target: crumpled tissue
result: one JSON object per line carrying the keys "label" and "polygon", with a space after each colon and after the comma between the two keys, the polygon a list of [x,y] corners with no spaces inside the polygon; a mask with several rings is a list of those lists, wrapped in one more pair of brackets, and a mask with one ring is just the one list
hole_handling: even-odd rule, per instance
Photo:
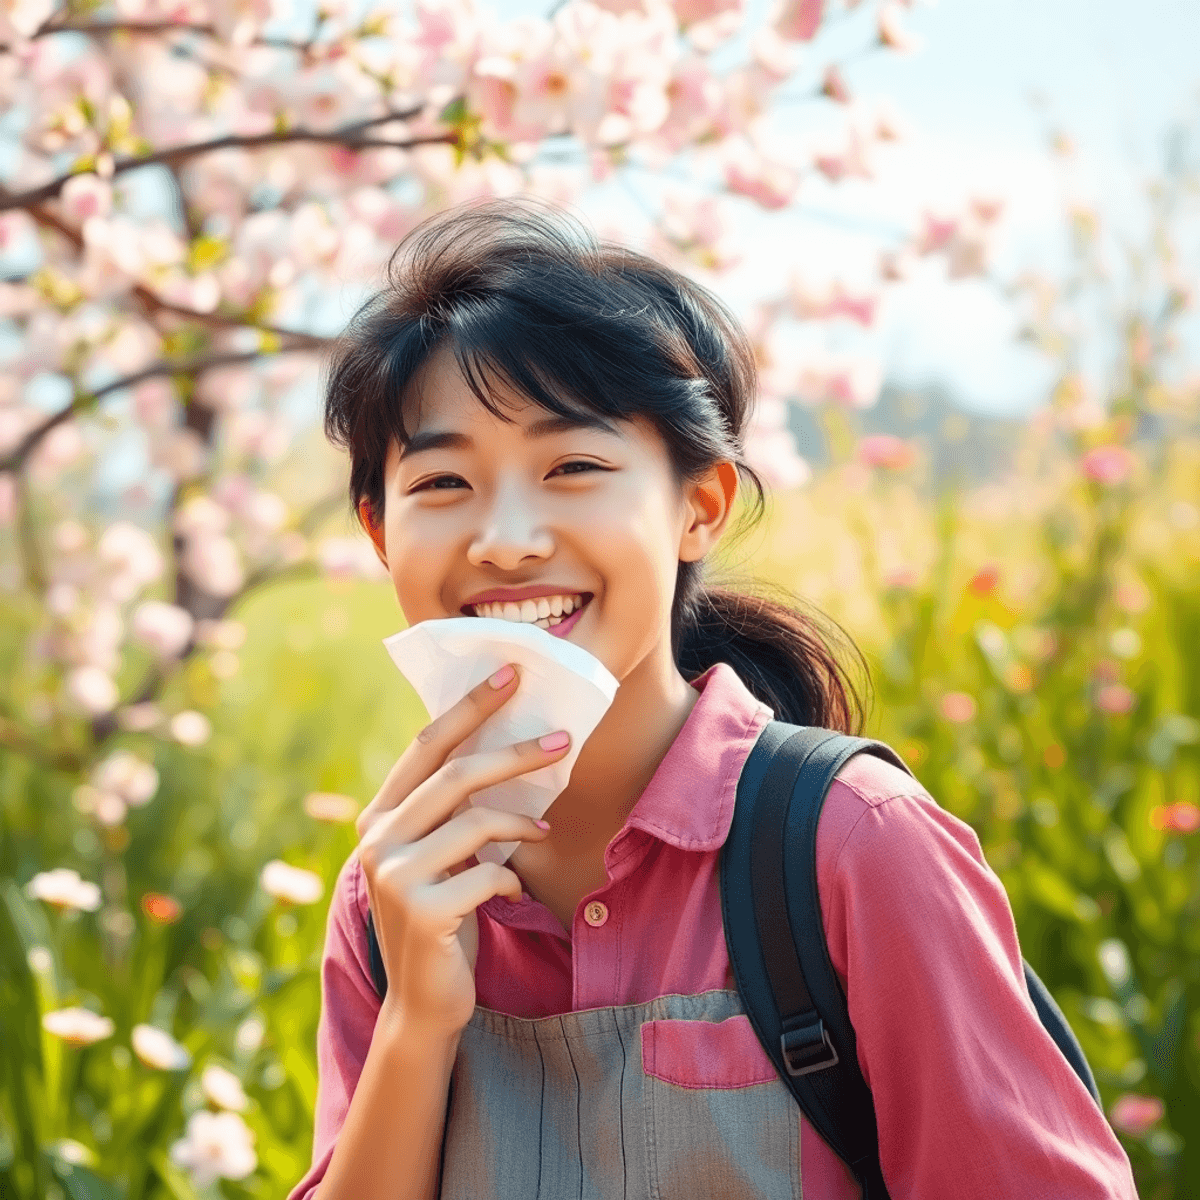
{"label": "crumpled tissue", "polygon": [[[516,692],[498,711],[449,754],[451,758],[500,748],[563,728],[571,734],[571,746],[565,757],[547,766],[482,789],[471,796],[471,803],[540,818],[565,788],[582,747],[612,703],[619,682],[592,654],[564,638],[555,637],[537,626],[481,616],[424,621],[382,640],[392,660],[415,690],[434,720],[507,662],[518,664],[519,680]],[[478,860],[505,863],[519,842],[487,843],[477,854]]]}

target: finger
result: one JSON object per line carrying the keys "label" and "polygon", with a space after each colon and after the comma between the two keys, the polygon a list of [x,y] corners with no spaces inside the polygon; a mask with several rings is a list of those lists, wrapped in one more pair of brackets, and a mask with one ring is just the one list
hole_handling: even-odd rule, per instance
{"label": "finger", "polygon": [[427,899],[429,905],[447,917],[461,918],[493,896],[502,895],[515,902],[520,900],[523,887],[518,876],[508,867],[490,862],[482,862],[446,880],[429,885]]}
{"label": "finger", "polygon": [[394,808],[420,783],[429,777],[446,759],[451,752],[514,694],[520,676],[516,664],[507,664],[471,690],[453,706],[420,731],[392,767],[376,795],[358,817],[358,831],[360,836],[373,824],[379,813]]}
{"label": "finger", "polygon": [[448,819],[457,807],[475,793],[495,784],[558,761],[569,749],[569,738],[563,730],[556,733],[497,749],[452,759],[441,766],[426,780],[415,788],[396,808],[381,816],[379,824],[371,829],[371,837],[390,844],[415,842]]}
{"label": "finger", "polygon": [[475,806],[441,825],[413,845],[413,870],[419,870],[423,878],[435,878],[462,863],[490,842],[539,841],[548,836],[548,827],[542,829],[531,817],[482,806]]}

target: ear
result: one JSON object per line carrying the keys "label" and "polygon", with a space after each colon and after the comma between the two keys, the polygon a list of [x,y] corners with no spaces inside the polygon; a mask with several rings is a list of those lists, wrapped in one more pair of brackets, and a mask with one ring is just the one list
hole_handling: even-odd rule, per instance
{"label": "ear", "polygon": [[368,499],[364,498],[359,501],[358,512],[361,523],[373,542],[377,556],[383,565],[387,568],[385,534],[385,528],[383,520],[375,520],[371,503]]}
{"label": "ear", "polygon": [[738,472],[732,461],[723,461],[716,464],[700,478],[685,486],[685,509],[687,519],[679,549],[679,560],[684,561],[696,561],[704,557],[719,541],[731,514],[738,487]]}

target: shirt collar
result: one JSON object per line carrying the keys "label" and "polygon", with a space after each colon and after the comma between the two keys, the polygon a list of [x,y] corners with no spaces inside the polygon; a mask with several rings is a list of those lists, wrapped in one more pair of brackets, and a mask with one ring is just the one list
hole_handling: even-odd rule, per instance
{"label": "shirt collar", "polygon": [[724,844],[731,823],[737,787],[742,768],[765,724],[774,717],[771,709],[752,694],[731,666],[719,661],[691,683],[701,693],[682,728],[609,849],[610,858],[631,829],[637,829],[686,851],[714,851]]}

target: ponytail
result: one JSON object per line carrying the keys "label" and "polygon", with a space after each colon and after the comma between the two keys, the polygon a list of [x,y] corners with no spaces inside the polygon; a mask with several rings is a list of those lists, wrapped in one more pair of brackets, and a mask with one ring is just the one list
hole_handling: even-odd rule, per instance
{"label": "ponytail", "polygon": [[680,562],[672,626],[672,642],[676,664],[685,678],[694,679],[719,661],[731,666],[751,693],[774,710],[776,719],[799,725],[822,727],[859,736],[865,725],[866,710],[862,695],[831,647],[841,641],[870,682],[864,658],[852,640],[830,618],[803,612],[792,605],[743,591],[704,585],[698,562]]}

